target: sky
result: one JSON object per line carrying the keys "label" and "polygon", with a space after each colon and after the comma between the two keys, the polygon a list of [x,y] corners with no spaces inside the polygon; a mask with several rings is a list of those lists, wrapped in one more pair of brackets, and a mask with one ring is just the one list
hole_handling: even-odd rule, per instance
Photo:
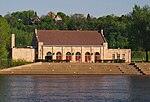
{"label": "sky", "polygon": [[150,0],[1,0],[0,5],[0,15],[4,16],[5,15],[8,13],[16,12],[17,11],[32,10],[36,11],[39,16],[45,15],[49,12],[51,11],[55,13],[60,12],[62,12],[68,15],[71,15],[76,13],[80,13],[85,15],[85,17],[88,13],[91,15],[95,17],[99,17],[113,14],[118,15],[118,16],[127,14],[132,11],[135,4],[139,5],[140,6],[144,6],[145,4],[150,6]]}

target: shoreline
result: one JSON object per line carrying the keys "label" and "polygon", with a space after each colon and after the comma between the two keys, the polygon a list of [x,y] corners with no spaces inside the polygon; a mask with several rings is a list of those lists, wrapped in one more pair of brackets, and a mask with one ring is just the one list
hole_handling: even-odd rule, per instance
{"label": "shoreline", "polygon": [[[132,76],[136,75],[140,76],[141,75],[150,75],[149,73],[145,74],[146,73],[142,72],[133,65],[130,65],[126,63],[47,63],[37,62],[39,63],[35,63],[19,66],[13,67],[5,69],[0,70],[0,75],[69,75],[76,75],[81,76],[85,75],[85,76],[89,75],[91,76],[108,75],[128,75]],[[150,65],[149,63],[148,65]]]}

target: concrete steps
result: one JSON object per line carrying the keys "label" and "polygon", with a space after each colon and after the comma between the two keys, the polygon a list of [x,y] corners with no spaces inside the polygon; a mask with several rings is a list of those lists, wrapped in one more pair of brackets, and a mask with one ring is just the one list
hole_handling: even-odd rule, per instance
{"label": "concrete steps", "polygon": [[[8,71],[3,70],[3,73],[8,74],[123,74],[118,68],[116,64],[100,64],[84,63],[41,63],[43,64],[35,65],[27,66],[23,66],[19,68],[12,68]],[[1,72],[0,70],[0,74],[2,74]]]}
{"label": "concrete steps", "polygon": [[137,70],[134,66],[135,65],[128,65],[124,63],[123,63],[119,65],[119,69],[123,72],[122,73],[130,75],[142,75],[140,71]]}
{"label": "concrete steps", "polygon": [[144,73],[146,75],[150,75],[150,63],[136,63],[135,65],[137,68],[138,69]]}

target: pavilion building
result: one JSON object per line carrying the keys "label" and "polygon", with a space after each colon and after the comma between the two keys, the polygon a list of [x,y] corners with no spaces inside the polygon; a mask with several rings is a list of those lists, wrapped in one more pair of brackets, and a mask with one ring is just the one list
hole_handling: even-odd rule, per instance
{"label": "pavilion building", "polygon": [[110,49],[108,48],[108,44],[103,34],[103,30],[99,31],[101,32],[95,31],[82,31],[78,30],[74,31],[62,30],[35,30],[35,33],[32,44],[32,47],[28,48],[15,48],[15,37],[13,33],[12,36],[12,59],[16,60],[21,59],[31,62],[35,61],[36,59],[41,60],[67,60],[71,62],[89,62],[93,63],[99,61],[109,60],[118,59],[122,59],[126,61],[124,62],[131,62],[131,49]]}

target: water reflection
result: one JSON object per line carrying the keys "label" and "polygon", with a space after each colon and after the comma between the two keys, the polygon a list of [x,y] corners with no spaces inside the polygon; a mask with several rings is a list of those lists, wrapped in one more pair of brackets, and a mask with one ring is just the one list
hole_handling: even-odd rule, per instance
{"label": "water reflection", "polygon": [[35,76],[0,76],[0,102],[145,102],[149,102],[150,100],[149,96],[150,92],[150,77],[127,76],[46,76],[42,76],[39,75]]}

